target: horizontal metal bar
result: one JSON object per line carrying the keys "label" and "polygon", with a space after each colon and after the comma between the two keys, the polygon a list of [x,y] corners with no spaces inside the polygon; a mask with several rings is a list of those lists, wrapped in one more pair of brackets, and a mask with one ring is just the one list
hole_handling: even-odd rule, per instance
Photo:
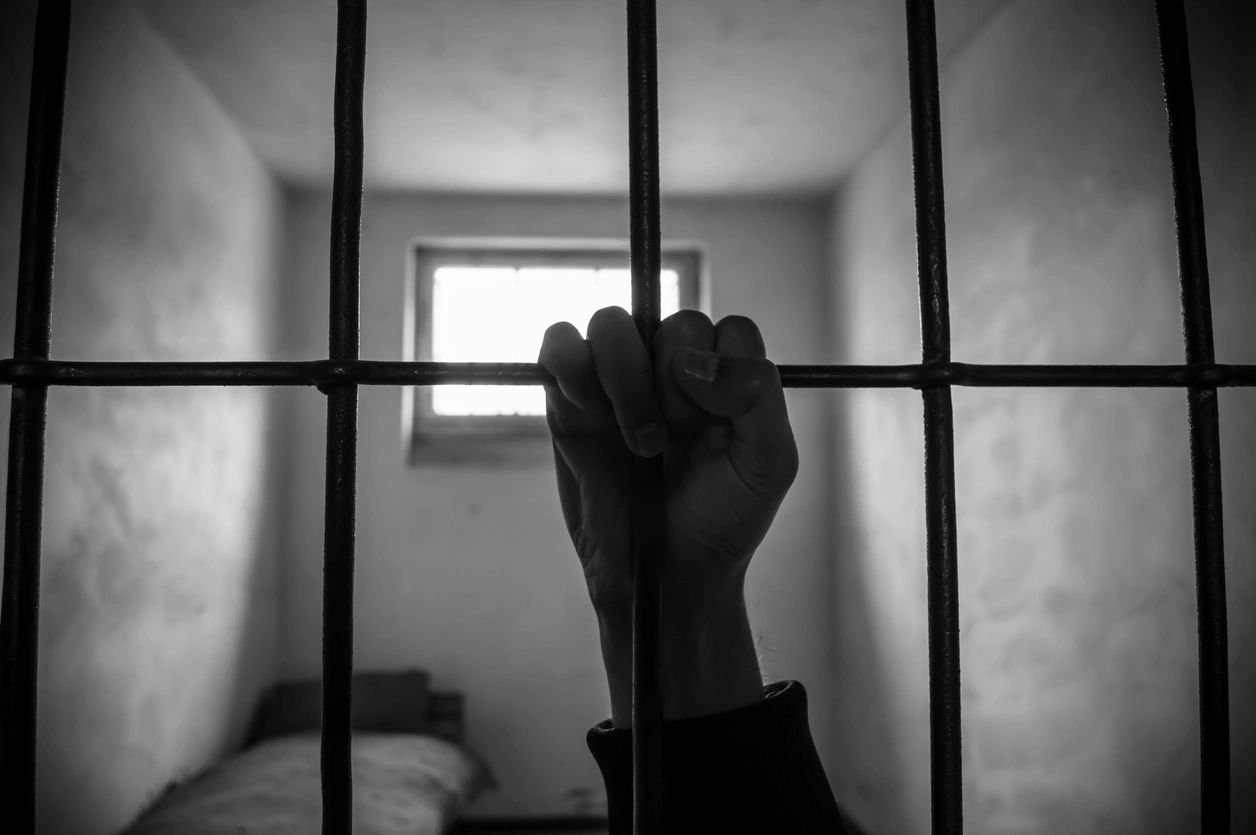
{"label": "horizontal metal bar", "polygon": [[[31,386],[329,386],[349,384],[372,385],[535,385],[553,381],[549,374],[534,363],[463,363],[380,361],[376,360],[260,362],[95,362],[0,359],[0,384]],[[1137,388],[1256,387],[1256,365],[991,365],[953,362],[923,365],[778,365],[785,388],[929,388],[939,386],[996,387],[1133,387]]]}
{"label": "horizontal metal bar", "polygon": [[928,388],[947,385],[974,387],[1113,387],[1172,388],[1204,385],[1212,387],[1236,387],[1256,385],[1256,365],[1024,365],[978,364],[948,362],[901,366],[835,365],[779,366],[783,385],[794,388]]}

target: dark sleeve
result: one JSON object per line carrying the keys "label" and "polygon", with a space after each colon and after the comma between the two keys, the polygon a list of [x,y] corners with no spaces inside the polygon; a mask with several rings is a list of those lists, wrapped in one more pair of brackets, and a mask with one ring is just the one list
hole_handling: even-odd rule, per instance
{"label": "dark sleeve", "polygon": [[[664,814],[669,833],[713,832],[832,833],[840,835],[846,830],[808,728],[806,692],[798,681],[783,681],[766,685],[762,702],[722,714],[664,722]],[[603,774],[607,792],[610,835],[630,835],[632,812],[632,730],[614,728],[608,719],[588,731],[587,743]]]}

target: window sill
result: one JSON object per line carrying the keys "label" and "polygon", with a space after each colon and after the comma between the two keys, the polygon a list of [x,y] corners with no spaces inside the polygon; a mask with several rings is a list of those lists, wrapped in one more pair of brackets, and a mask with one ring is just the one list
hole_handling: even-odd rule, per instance
{"label": "window sill", "polygon": [[407,460],[410,467],[443,466],[519,467],[526,468],[540,466],[553,467],[553,451],[548,429],[543,424],[540,430],[496,431],[491,432],[454,429],[443,429],[415,434],[410,440]]}

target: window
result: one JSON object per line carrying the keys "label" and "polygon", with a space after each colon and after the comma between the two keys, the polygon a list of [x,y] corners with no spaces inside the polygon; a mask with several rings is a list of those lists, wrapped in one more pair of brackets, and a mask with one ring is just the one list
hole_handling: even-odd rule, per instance
{"label": "window", "polygon": [[[407,358],[448,362],[536,362],[545,329],[556,321],[568,320],[584,333],[590,316],[601,307],[616,305],[631,309],[631,287],[627,248],[622,243],[588,242],[574,243],[533,242],[491,246],[465,242],[416,244],[412,254],[406,340]],[[451,385],[412,387],[404,393],[404,422],[411,462],[452,455],[466,461],[487,443],[546,435],[544,391],[536,386]],[[680,308],[699,308],[700,252],[694,247],[664,246],[661,276],[661,311],[664,318]],[[460,450],[458,438],[473,442]]]}

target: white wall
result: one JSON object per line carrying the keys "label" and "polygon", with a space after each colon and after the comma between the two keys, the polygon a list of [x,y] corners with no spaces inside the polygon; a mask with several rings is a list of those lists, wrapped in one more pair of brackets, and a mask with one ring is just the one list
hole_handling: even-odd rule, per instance
{"label": "white wall", "polygon": [[[1198,831],[1199,771],[1195,600],[1185,398],[1179,390],[957,390],[954,394],[966,824],[972,832],[1177,833]],[[1153,9],[1150,3],[1020,0],[1009,5],[944,71],[941,88],[954,359],[999,363],[1180,363],[1182,355],[1168,161]],[[845,747],[835,782],[872,832],[926,833],[929,821],[927,663],[920,396],[898,391],[849,393],[838,397],[836,562],[838,574],[837,737]],[[1189,4],[1218,361],[1256,362],[1256,283],[1252,279],[1256,125],[1251,3],[1206,0]],[[836,194],[832,221],[835,276],[831,313],[844,325],[832,356],[841,362],[908,363],[920,361],[909,138],[906,120],[868,156]],[[1256,607],[1256,486],[1250,464],[1256,454],[1256,397],[1250,390],[1220,394],[1228,585],[1234,832],[1256,831],[1256,805],[1249,789],[1256,771]]]}
{"label": "white wall", "polygon": [[[578,786],[601,790],[601,778],[585,746],[585,731],[610,713],[594,620],[578,564],[562,523],[547,440],[505,467],[480,465],[407,467],[402,455],[399,388],[363,388],[360,411],[356,651],[359,668],[419,665],[432,671],[435,687],[461,689],[468,698],[469,744],[491,760],[503,790],[484,799],[478,813],[537,813],[565,811],[564,791]],[[683,202],[665,204],[664,234],[708,245],[713,315],[748,314],[762,327],[770,357],[781,363],[815,361],[827,352],[826,307],[827,259],[823,205],[811,202]],[[748,604],[765,653],[763,668],[773,678],[800,678],[821,703],[828,692],[828,456],[824,397],[815,393],[791,392],[788,400],[803,458],[799,478],[749,575]],[[626,201],[614,199],[543,199],[371,194],[366,201],[362,251],[362,356],[371,360],[402,357],[403,287],[408,244],[416,236],[624,237],[628,227]],[[319,666],[324,407],[321,395],[305,391],[290,403],[281,649],[286,675],[316,675]],[[296,194],[289,200],[289,283],[282,307],[288,324],[286,355],[325,356],[329,202],[323,195]],[[828,716],[812,711],[819,749],[831,760]]]}
{"label": "white wall", "polygon": [[[274,673],[276,621],[275,560],[264,515],[269,479],[265,456],[270,413],[267,390],[60,389],[49,394],[39,649],[38,813],[40,833],[87,835],[117,831],[169,781],[193,774],[237,745],[258,693]],[[86,360],[257,359],[269,353],[280,204],[270,178],[217,105],[127,2],[75,2],[69,74],[52,331],[53,357]],[[4,3],[0,23],[0,341],[8,352],[12,335],[34,3]],[[0,405],[0,434],[8,436],[8,388]]]}

